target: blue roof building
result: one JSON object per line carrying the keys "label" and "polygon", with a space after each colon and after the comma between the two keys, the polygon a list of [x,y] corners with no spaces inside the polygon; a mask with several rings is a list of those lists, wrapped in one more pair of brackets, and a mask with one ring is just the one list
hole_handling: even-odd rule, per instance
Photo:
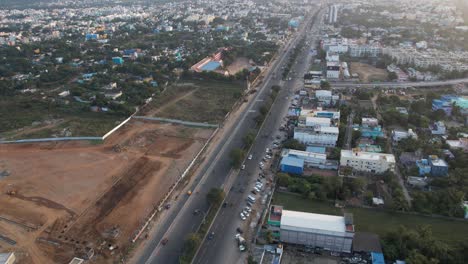
{"label": "blue roof building", "polygon": [[432,104],[432,109],[433,111],[442,110],[444,111],[446,115],[450,116],[452,111],[452,103],[449,101],[437,99],[433,99]]}
{"label": "blue roof building", "polygon": [[91,34],[89,33],[85,35],[85,39],[86,41],[91,40],[96,40],[98,39],[98,35],[96,34]]}
{"label": "blue roof building", "polygon": [[123,58],[119,57],[113,57],[112,60],[112,62],[118,65],[122,65],[124,62]]}
{"label": "blue roof building", "polygon": [[428,160],[426,159],[416,160],[416,166],[417,166],[419,171],[419,175],[422,176],[429,174],[431,171],[431,167]]}
{"label": "blue roof building", "polygon": [[354,128],[358,128],[361,133],[361,137],[376,139],[378,137],[384,137],[384,134],[380,125],[372,127],[368,126],[354,126]]}
{"label": "blue roof building", "polygon": [[283,157],[280,164],[280,168],[282,172],[294,174],[299,174],[299,175],[303,173],[304,164],[304,160],[299,158],[287,156]]}

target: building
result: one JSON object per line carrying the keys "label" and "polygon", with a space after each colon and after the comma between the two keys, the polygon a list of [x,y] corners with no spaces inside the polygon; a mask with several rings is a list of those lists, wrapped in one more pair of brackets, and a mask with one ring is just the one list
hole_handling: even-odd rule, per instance
{"label": "building", "polygon": [[439,122],[435,122],[432,126],[430,126],[431,133],[434,135],[445,135],[446,133],[446,129],[445,124],[441,121],[437,121]]}
{"label": "building", "polygon": [[340,166],[350,167],[357,171],[369,172],[374,173],[383,173],[387,171],[394,171],[396,161],[394,155],[392,154],[376,153],[359,151],[357,148],[352,150],[341,150]]}
{"label": "building", "polygon": [[124,62],[123,58],[119,57],[113,57],[112,60],[113,63],[118,65],[122,65]]}
{"label": "building", "polygon": [[14,252],[9,252],[11,253],[0,253],[0,264],[14,264],[16,260],[16,256],[15,256]]}
{"label": "building", "polygon": [[379,122],[377,118],[362,118],[361,125],[362,123],[362,126],[374,127],[379,125]]}
{"label": "building", "polygon": [[331,120],[330,118],[322,117],[315,117],[307,116],[305,126],[308,127],[330,127],[331,125]]}
{"label": "building", "polygon": [[427,178],[425,177],[408,176],[407,181],[408,185],[409,185],[414,188],[425,188],[428,184]]}
{"label": "building", "polygon": [[361,137],[366,138],[370,138],[375,139],[378,137],[384,137],[384,133],[382,130],[381,126],[380,125],[378,126],[371,127],[367,126],[354,126],[353,125],[354,129],[358,129],[361,133]]}
{"label": "building", "polygon": [[393,130],[392,133],[392,138],[393,142],[398,142],[402,140],[402,139],[409,138],[418,139],[417,135],[412,129],[408,129],[408,131],[401,131]]}
{"label": "building", "polygon": [[426,159],[416,160],[416,165],[418,168],[419,175],[422,176],[429,174],[431,171],[431,167],[428,160]]}
{"label": "building", "polygon": [[303,151],[290,149],[283,149],[281,154],[282,158],[292,157],[300,159],[304,161],[304,167],[324,169],[331,169],[338,170],[338,164],[336,161],[328,160],[325,153],[319,153],[307,151]]}
{"label": "building", "polygon": [[337,102],[339,98],[339,96],[337,95],[333,95],[331,91],[327,90],[318,90],[316,91],[315,92],[315,97],[318,101],[324,105],[331,105]]}
{"label": "building", "polygon": [[330,79],[338,79],[340,76],[340,64],[339,62],[335,62],[331,61],[333,62],[327,62],[327,78]]}
{"label": "building", "polygon": [[349,52],[351,57],[362,57],[366,56],[373,57],[377,57],[381,55],[382,53],[382,48],[380,44],[376,43],[377,44],[365,45],[351,45],[349,48]]}
{"label": "building", "polygon": [[433,111],[442,110],[444,111],[446,115],[450,116],[452,111],[452,104],[451,102],[438,99],[433,99],[432,104],[432,109]]}
{"label": "building", "polygon": [[303,173],[304,167],[304,160],[296,157],[292,157],[286,156],[287,157],[283,157],[280,163],[280,170],[283,172],[288,173],[301,175]]}
{"label": "building", "polygon": [[300,142],[307,145],[312,145],[330,147],[335,147],[338,139],[339,131],[338,127],[322,127],[304,128],[300,128],[296,127],[294,130],[294,138]]}
{"label": "building", "polygon": [[427,175],[429,174],[434,177],[447,176],[448,172],[448,164],[444,160],[439,158],[435,155],[432,155],[427,159],[416,160],[416,165],[418,168],[420,177],[421,176]]}
{"label": "building", "polygon": [[308,213],[296,211],[283,210],[282,206],[272,205],[270,209],[270,213],[268,221],[270,230],[272,231],[274,237],[278,238],[281,242],[290,244],[301,245],[312,247],[318,247],[327,250],[342,252],[351,252],[351,248],[354,235],[354,228],[352,215],[346,216],[347,217],[320,214]]}
{"label": "building", "polygon": [[337,22],[338,17],[338,13],[339,7],[338,5],[331,5],[330,7],[329,5],[328,16],[328,22],[329,24],[333,24]]}
{"label": "building", "polygon": [[430,172],[431,176],[439,177],[442,176],[447,176],[448,172],[448,165],[446,161],[437,157],[438,156],[432,155],[429,158],[429,163],[431,167],[431,171]]}

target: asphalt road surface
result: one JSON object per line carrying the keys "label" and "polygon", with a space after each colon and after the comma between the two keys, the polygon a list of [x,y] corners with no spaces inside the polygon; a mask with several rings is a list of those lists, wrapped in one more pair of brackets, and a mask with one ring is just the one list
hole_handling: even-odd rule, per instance
{"label": "asphalt road surface", "polygon": [[338,88],[336,89],[345,88],[397,88],[420,87],[434,87],[448,85],[453,85],[465,83],[468,83],[468,78],[463,78],[461,79],[457,79],[438,81],[414,82],[388,82],[364,83],[342,82],[336,82],[330,81],[332,88]]}
{"label": "asphalt road surface", "polygon": [[[223,208],[218,215],[208,233],[215,233],[212,239],[205,239],[193,263],[198,264],[225,263],[231,264],[238,263],[245,263],[248,253],[239,251],[235,238],[236,230],[239,226],[246,233],[255,232],[252,228],[256,221],[255,215],[251,215],[245,222],[240,219],[240,213],[246,205],[246,198],[250,193],[260,172],[258,164],[265,154],[265,148],[272,148],[272,143],[280,133],[279,128],[283,122],[283,118],[287,115],[289,105],[296,91],[303,87],[303,81],[302,76],[309,68],[312,57],[309,51],[314,47],[317,40],[313,34],[307,33],[315,32],[320,25],[320,14],[317,21],[313,26],[311,30],[306,33],[307,37],[306,42],[310,42],[311,48],[305,48],[297,58],[296,62],[292,68],[290,76],[293,76],[291,81],[282,82],[283,89],[280,92],[277,99],[273,105],[270,113],[267,117],[258,137],[255,142],[250,153],[254,157],[247,161],[245,170],[241,172],[234,182],[233,186],[226,199],[226,203],[235,205],[233,207]],[[259,206],[261,198],[266,194],[263,192],[257,196],[256,206]],[[261,213],[261,209],[251,214]],[[240,189],[245,189],[244,193],[239,192]]]}
{"label": "asphalt road surface", "polygon": [[[242,146],[243,137],[250,129],[255,127],[254,117],[258,114],[258,110],[262,106],[263,102],[269,95],[269,88],[279,80],[272,81],[274,71],[277,77],[281,75],[281,66],[286,64],[289,53],[296,44],[305,31],[305,27],[302,27],[296,35],[285,48],[280,51],[279,56],[268,75],[264,79],[263,85],[249,102],[244,112],[239,115],[235,125],[231,133],[214,149],[213,154],[209,156],[212,160],[207,167],[203,168],[200,174],[196,175],[191,189],[193,193],[191,196],[184,195],[180,197],[157,227],[157,231],[149,238],[149,242],[136,263],[162,263],[167,264],[178,263],[181,255],[185,238],[189,233],[196,232],[204,217],[205,212],[207,212],[209,207],[206,199],[206,195],[212,187],[218,188],[224,185],[231,170],[230,159],[229,154],[232,149]],[[199,209],[202,213],[194,216],[193,212]],[[160,241],[167,238],[167,244],[163,246]]]}

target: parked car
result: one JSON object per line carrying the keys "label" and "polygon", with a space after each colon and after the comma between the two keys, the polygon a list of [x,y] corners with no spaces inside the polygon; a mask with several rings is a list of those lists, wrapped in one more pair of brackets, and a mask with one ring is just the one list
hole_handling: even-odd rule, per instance
{"label": "parked car", "polygon": [[251,153],[248,157],[248,160],[250,160],[254,157],[253,156]]}
{"label": "parked car", "polygon": [[216,233],[212,232],[208,235],[208,238],[207,236],[208,240],[212,240],[214,238],[214,234]]}
{"label": "parked car", "polygon": [[244,233],[243,232],[243,230],[239,227],[235,230],[240,234]]}
{"label": "parked car", "polygon": [[244,222],[246,220],[246,216],[242,213],[240,213],[240,217]]}

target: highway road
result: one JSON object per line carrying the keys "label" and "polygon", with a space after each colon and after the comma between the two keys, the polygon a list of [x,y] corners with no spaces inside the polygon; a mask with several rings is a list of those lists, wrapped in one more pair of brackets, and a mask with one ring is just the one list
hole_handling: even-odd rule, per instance
{"label": "highway road", "polygon": [[[206,167],[202,168],[200,173],[195,176],[195,180],[190,188],[194,193],[190,196],[183,195],[179,197],[167,214],[158,224],[156,232],[150,236],[146,247],[138,258],[137,263],[162,263],[167,264],[178,263],[182,252],[184,241],[189,233],[196,232],[203,219],[204,215],[208,210],[209,206],[206,199],[206,195],[212,187],[219,188],[225,184],[231,171],[230,159],[229,154],[232,149],[242,146],[244,136],[250,129],[255,127],[255,122],[254,118],[258,113],[259,108],[263,105],[263,101],[268,97],[271,85],[277,82],[276,80],[272,82],[273,76],[273,72],[281,73],[281,67],[287,63],[288,54],[297,43],[304,32],[306,27],[302,26],[298,33],[291,39],[289,44],[281,50],[277,59],[272,65],[271,69],[265,77],[263,84],[248,104],[244,111],[239,115],[231,132],[227,133],[227,137],[214,149],[212,154],[206,158],[211,160]],[[168,238],[168,242],[165,246],[161,245],[161,239]],[[204,213],[194,215],[193,212],[197,209]]]}
{"label": "highway road", "polygon": [[434,87],[448,85],[454,85],[459,84],[468,83],[468,78],[464,78],[460,79],[456,79],[439,81],[417,82],[390,82],[368,83],[364,83],[342,82],[335,82],[331,81],[330,83],[332,87],[337,89],[350,88],[397,88],[420,87]]}
{"label": "highway road", "polygon": [[[303,81],[302,76],[309,68],[312,57],[309,51],[311,49],[305,48],[297,58],[290,75],[294,78],[291,81],[279,82],[283,88],[280,92],[268,115],[252,148],[250,153],[254,157],[247,161],[245,170],[241,172],[233,184],[233,187],[226,198],[226,202],[235,206],[221,209],[208,233],[214,233],[214,237],[210,240],[208,239],[204,240],[199,252],[193,262],[195,264],[226,263],[245,263],[248,253],[240,252],[235,239],[236,230],[239,226],[244,232],[244,237],[248,233],[252,234],[255,230],[256,221],[262,211],[262,206],[257,200],[256,207],[247,221],[241,221],[239,214],[246,205],[246,198],[250,193],[254,186],[260,172],[258,164],[265,155],[265,148],[272,148],[272,143],[281,132],[279,130],[287,113],[289,105],[296,91],[303,87]],[[314,24],[311,30],[306,33],[307,37],[306,42],[310,42],[313,48],[316,40],[313,34],[307,34],[314,32],[319,28],[320,22]],[[261,195],[257,195],[258,201],[269,191],[264,191]],[[271,80],[270,85],[278,84],[278,80]],[[245,193],[239,191],[245,188]]]}

